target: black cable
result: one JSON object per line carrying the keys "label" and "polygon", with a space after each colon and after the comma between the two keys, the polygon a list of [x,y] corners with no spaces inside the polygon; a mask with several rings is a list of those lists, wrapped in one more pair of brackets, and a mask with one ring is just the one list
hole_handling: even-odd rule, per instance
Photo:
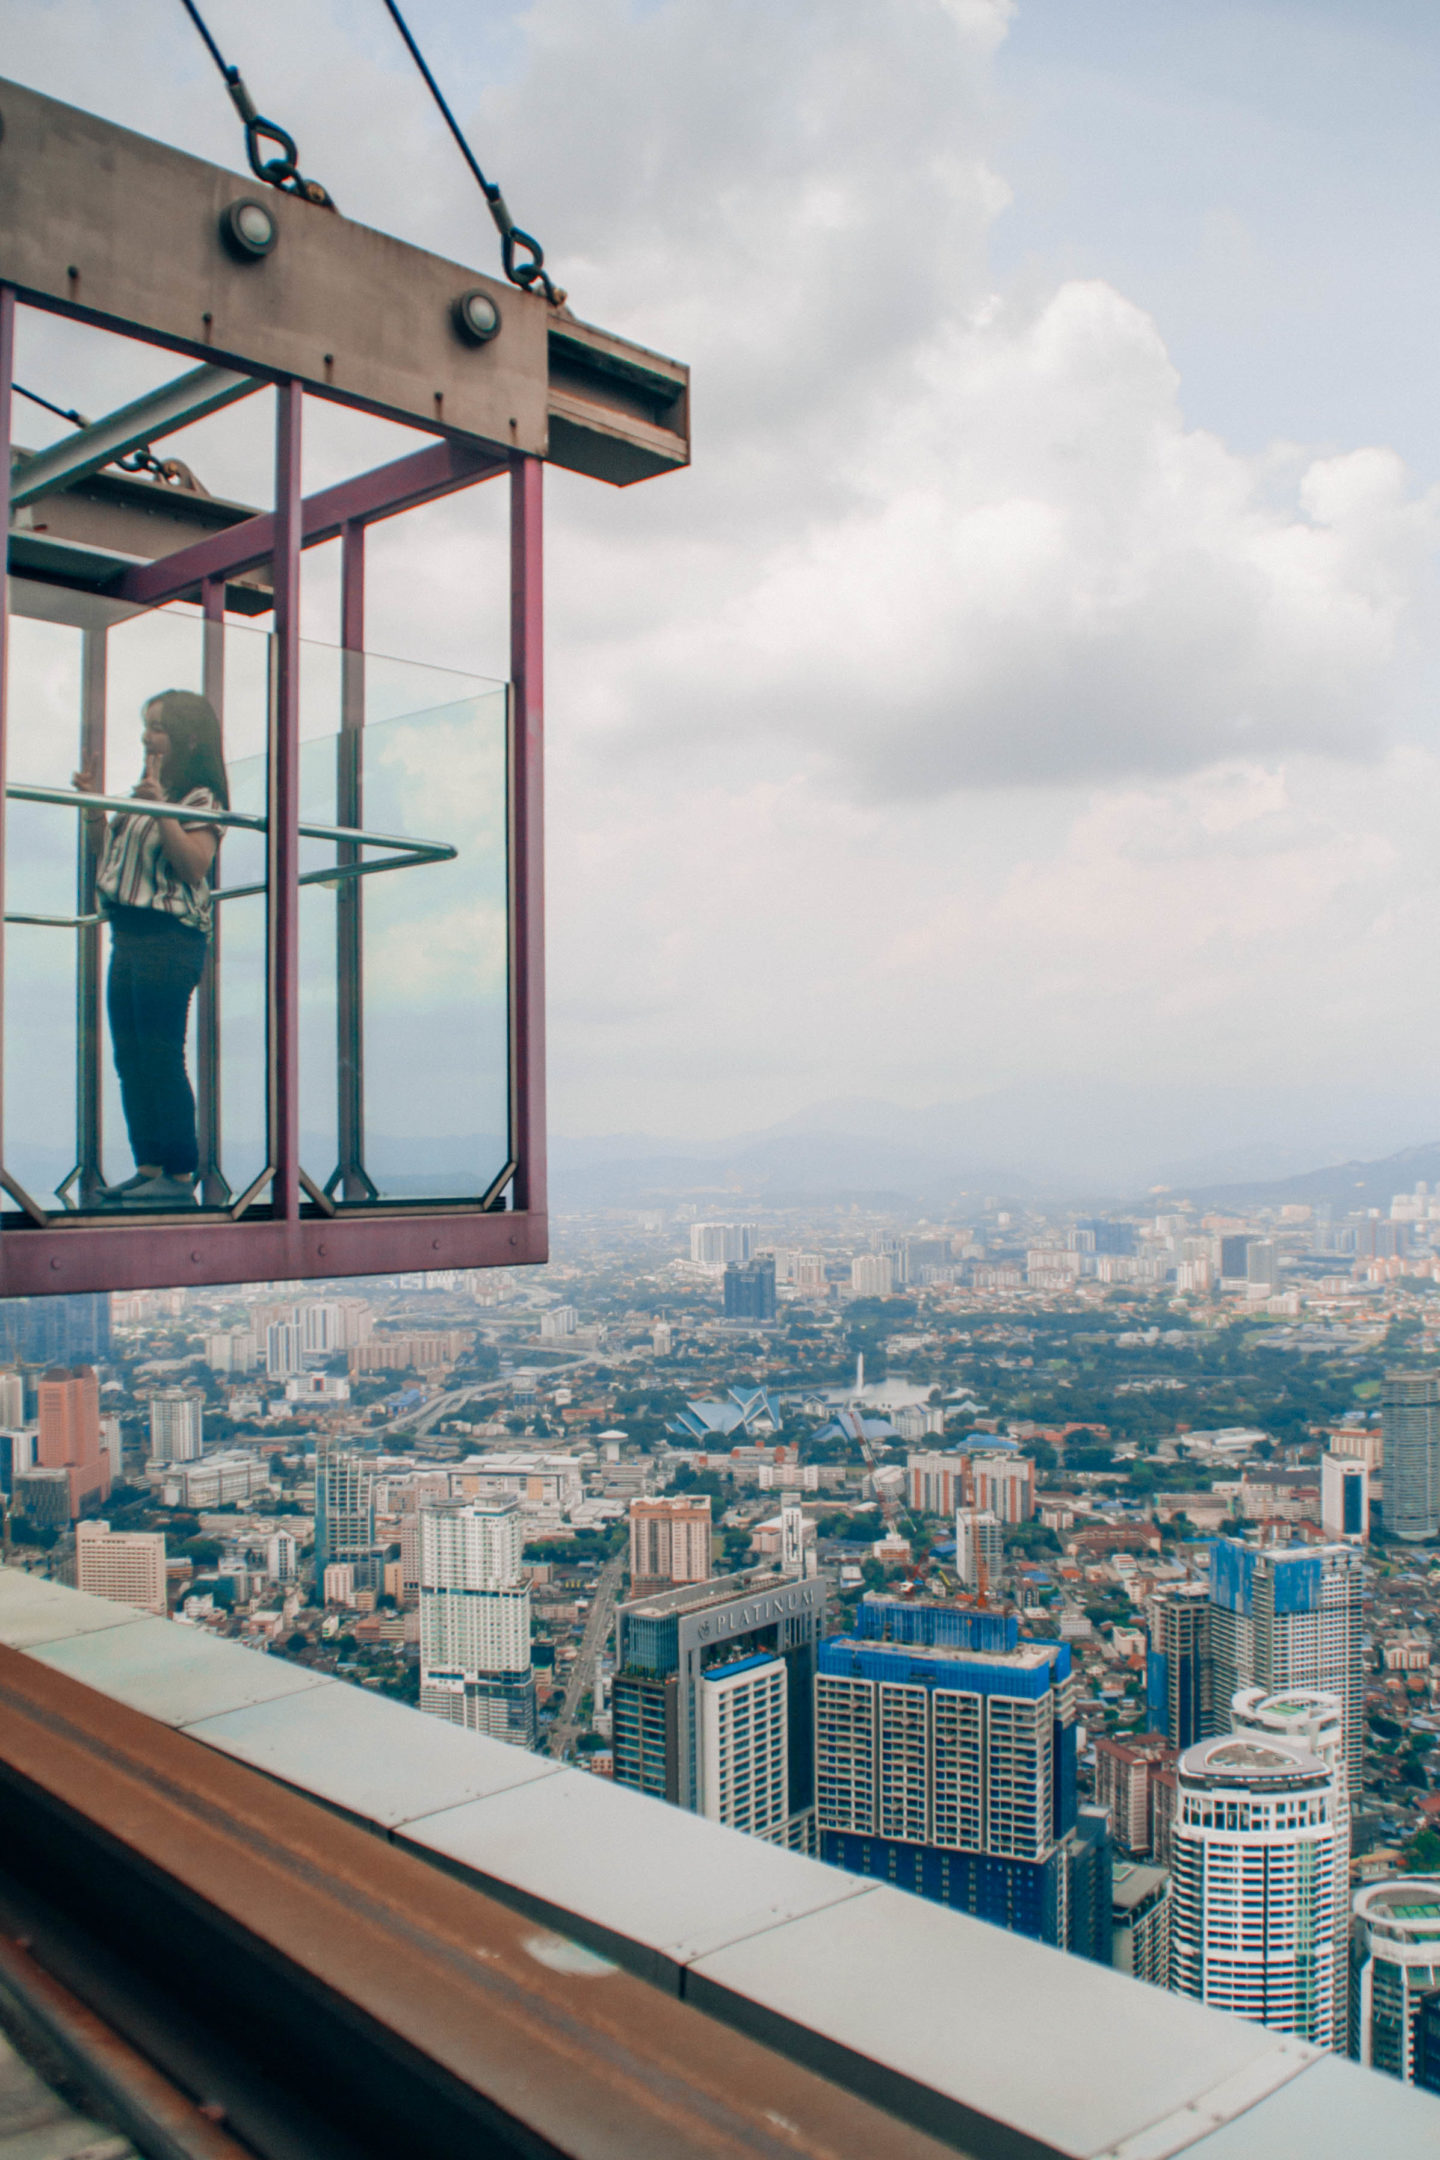
{"label": "black cable", "polygon": [[[247,152],[251,168],[259,179],[320,206],[334,208],[332,198],[319,182],[307,179],[298,172],[298,148],[287,131],[259,114],[237,66],[228,65],[193,0],[180,0],[215,64],[245,128]],[[261,154],[261,145],[268,142],[278,148],[279,156],[266,159]]]}
{"label": "black cable", "polygon": [[83,415],[72,409],[68,410],[60,407],[41,395],[29,391],[18,383],[12,381],[12,388],[15,394],[41,407],[80,428],[88,427],[89,423]]}
{"label": "black cable", "polygon": [[[503,264],[508,280],[525,289],[539,283],[549,303],[559,306],[565,299],[543,268],[544,256],[541,246],[530,234],[515,226],[498,184],[487,180],[395,0],[383,0],[415,64],[483,194],[501,238]],[[514,254],[517,244],[529,250],[531,259],[517,265]]]}

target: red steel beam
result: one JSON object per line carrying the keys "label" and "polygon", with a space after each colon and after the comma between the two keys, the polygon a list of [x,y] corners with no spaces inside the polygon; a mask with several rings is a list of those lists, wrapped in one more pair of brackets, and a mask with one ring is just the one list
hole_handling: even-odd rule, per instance
{"label": "red steel beam", "polygon": [[300,1204],[299,1165],[299,668],[300,558],[302,543],[301,448],[303,388],[294,378],[277,389],[273,576],[274,636],[268,770],[267,854],[269,969],[270,1158],[274,1166],[272,1197],[276,1214],[297,1221]]}
{"label": "red steel beam", "polygon": [[0,1238],[0,1297],[49,1294],[533,1264],[549,1258],[545,1216],[458,1208],[448,1211],[301,1217],[298,1221],[258,1217],[237,1222],[197,1216],[191,1221],[147,1221],[139,1213],[104,1222],[63,1222],[47,1229],[24,1223],[8,1224]]}
{"label": "red steel beam", "polygon": [[[10,489],[15,331],[15,292],[12,286],[0,284],[0,533],[8,534],[10,519],[9,497]],[[3,815],[7,766],[7,716],[10,649],[10,618],[7,577],[0,574],[0,917],[4,912],[7,818]],[[0,921],[0,1162],[3,1162],[3,1063],[5,1042],[4,1017],[4,932]]]}
{"label": "red steel beam", "polygon": [[519,453],[512,458],[510,556],[511,581],[512,777],[512,957],[513,979],[512,1131],[516,1160],[515,1207],[543,1218],[547,1203],[545,1057],[543,787],[543,462]]}
{"label": "red steel beam", "polygon": [[[376,522],[504,472],[508,459],[445,440],[318,492],[301,504],[301,546],[309,547],[336,537],[347,524]],[[208,579],[232,578],[273,558],[277,533],[273,514],[264,513],[147,564],[133,567],[106,589],[107,595],[143,606],[158,605],[176,598]]]}

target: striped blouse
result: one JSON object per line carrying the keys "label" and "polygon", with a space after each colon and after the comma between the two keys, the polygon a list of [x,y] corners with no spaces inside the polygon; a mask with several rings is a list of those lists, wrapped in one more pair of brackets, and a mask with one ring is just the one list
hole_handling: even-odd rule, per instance
{"label": "striped blouse", "polygon": [[[151,908],[170,916],[184,925],[208,935],[213,917],[209,879],[193,885],[180,876],[162,851],[162,824],[170,822],[139,814],[120,813],[111,818],[95,885],[103,910],[119,907]],[[182,798],[185,805],[203,809],[221,808],[215,793],[203,786],[194,788]]]}

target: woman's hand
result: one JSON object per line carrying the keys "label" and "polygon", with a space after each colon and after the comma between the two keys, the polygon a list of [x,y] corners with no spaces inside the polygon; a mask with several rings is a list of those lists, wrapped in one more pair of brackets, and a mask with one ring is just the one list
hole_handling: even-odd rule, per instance
{"label": "woman's hand", "polygon": [[[92,760],[72,774],[72,784],[79,794],[100,794],[103,790],[98,764]],[[101,810],[88,805],[83,813],[86,825],[93,837],[103,829],[106,814]]]}
{"label": "woman's hand", "polygon": [[132,796],[137,799],[148,801],[162,801],[167,799],[157,780],[147,772],[132,790]]}

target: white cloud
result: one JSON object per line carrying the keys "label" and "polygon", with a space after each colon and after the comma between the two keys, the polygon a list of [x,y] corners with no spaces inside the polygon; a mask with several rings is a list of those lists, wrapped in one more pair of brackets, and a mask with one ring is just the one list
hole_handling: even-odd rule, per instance
{"label": "white cloud", "polygon": [[[1438,774],[1424,738],[1436,508],[1387,449],[1283,444],[1249,457],[1192,422],[1159,323],[1100,279],[996,288],[986,248],[1008,198],[993,76],[1009,0],[659,0],[542,0],[487,31],[504,79],[467,82],[469,10],[431,0],[416,26],[450,66],[479,151],[582,313],[695,364],[695,469],[621,493],[554,474],[550,499],[551,922],[558,1122],[723,1131],[838,1092],[954,1097],[1034,1070],[1303,1073],[1320,1052],[1358,1072],[1397,1013],[1414,1057],[1440,1048],[1410,991],[1437,914],[1429,830]],[[390,39],[346,9],[214,0],[217,32],[349,213],[490,266],[494,247],[468,179]],[[9,66],[45,88],[234,162],[227,108],[164,0],[135,0],[121,40],[93,0],[12,0]],[[495,671],[504,610],[494,568],[498,489],[376,537],[375,643],[449,665]]]}

